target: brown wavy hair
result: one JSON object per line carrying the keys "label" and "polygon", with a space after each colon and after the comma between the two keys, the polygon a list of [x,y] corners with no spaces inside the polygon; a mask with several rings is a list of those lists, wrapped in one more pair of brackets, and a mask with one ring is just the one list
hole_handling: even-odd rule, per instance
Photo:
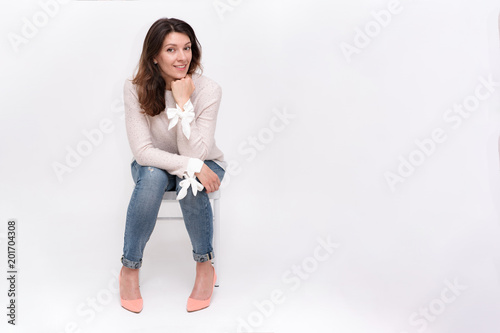
{"label": "brown wavy hair", "polygon": [[198,69],[202,72],[201,59],[201,46],[191,26],[187,23],[181,20],[173,18],[161,18],[154,23],[150,28],[145,38],[142,53],[139,61],[137,73],[132,82],[137,85],[139,102],[145,113],[151,116],[156,116],[166,109],[165,95],[166,83],[160,72],[159,66],[155,65],[153,58],[158,55],[161,50],[165,37],[172,32],[182,33],[190,37],[192,57],[187,74],[194,74]]}

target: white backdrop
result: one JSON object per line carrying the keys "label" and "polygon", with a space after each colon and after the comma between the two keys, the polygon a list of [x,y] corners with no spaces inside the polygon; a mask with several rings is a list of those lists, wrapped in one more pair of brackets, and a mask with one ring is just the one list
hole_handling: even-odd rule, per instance
{"label": "white backdrop", "polygon": [[[500,64],[497,1],[351,0],[319,1],[275,0],[81,1],[3,1],[0,16],[1,51],[0,142],[0,265],[7,276],[7,221],[17,219],[17,326],[7,324],[8,280],[1,279],[2,328],[14,332],[263,332],[382,332],[497,333],[500,329],[500,236],[499,223],[500,203],[499,154]],[[133,186],[130,171],[131,154],[124,129],[122,95],[123,80],[134,72],[148,27],[159,17],[176,17],[191,23],[203,47],[204,74],[221,84],[223,93],[216,138],[232,167],[227,172],[222,191],[221,280],[211,307],[196,314],[185,314],[184,302],[191,289],[194,269],[187,236],[181,224],[158,224],[147,247],[140,281],[146,308],[137,316],[120,309],[116,275],[119,270],[126,210]]]}

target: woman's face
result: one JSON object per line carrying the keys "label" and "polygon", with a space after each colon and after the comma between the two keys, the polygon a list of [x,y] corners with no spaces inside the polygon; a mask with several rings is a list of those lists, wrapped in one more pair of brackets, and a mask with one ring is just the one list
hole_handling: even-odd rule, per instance
{"label": "woman's face", "polygon": [[182,33],[174,32],[170,32],[165,38],[161,49],[159,53],[154,59],[158,64],[162,76],[166,82],[167,89],[170,89],[171,82],[185,77],[189,68],[192,57],[191,46],[191,42],[188,36]]}

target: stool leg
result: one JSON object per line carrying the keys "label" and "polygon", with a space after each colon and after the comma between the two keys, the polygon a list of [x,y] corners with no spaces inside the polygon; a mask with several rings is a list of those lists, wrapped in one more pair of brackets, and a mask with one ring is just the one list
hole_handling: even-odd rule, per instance
{"label": "stool leg", "polygon": [[220,262],[221,258],[220,253],[220,204],[219,199],[214,199],[213,227],[214,233],[214,251],[215,257],[213,263],[214,263],[214,267],[217,273],[217,282],[215,286],[219,288],[221,276],[220,266],[221,268]]}

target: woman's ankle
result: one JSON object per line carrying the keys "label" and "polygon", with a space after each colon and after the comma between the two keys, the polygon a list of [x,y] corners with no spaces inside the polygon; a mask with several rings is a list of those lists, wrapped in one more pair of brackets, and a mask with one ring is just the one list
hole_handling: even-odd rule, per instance
{"label": "woman's ankle", "polygon": [[122,269],[122,275],[127,276],[131,276],[138,275],[139,271],[139,269],[135,269],[129,268],[125,266],[123,266]]}

